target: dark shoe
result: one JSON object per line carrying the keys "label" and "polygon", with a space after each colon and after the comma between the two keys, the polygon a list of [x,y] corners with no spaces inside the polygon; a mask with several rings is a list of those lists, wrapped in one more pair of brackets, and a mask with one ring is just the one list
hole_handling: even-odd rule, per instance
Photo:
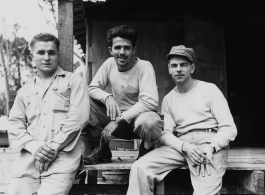
{"label": "dark shoe", "polygon": [[112,155],[111,151],[109,147],[109,144],[104,142],[105,141],[99,141],[99,146],[97,143],[95,148],[91,154],[92,155],[86,156],[84,158],[84,164],[87,165],[91,165],[103,163],[110,163],[111,161]]}
{"label": "dark shoe", "polygon": [[140,145],[139,152],[139,154],[137,158],[135,159],[137,160],[149,152],[153,150],[153,147],[149,148],[151,149],[146,149],[144,146],[144,141],[142,141]]}

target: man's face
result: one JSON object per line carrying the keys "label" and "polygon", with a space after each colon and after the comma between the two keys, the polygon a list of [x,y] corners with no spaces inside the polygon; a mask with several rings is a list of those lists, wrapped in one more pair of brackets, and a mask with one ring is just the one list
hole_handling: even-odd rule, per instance
{"label": "man's face", "polygon": [[121,38],[122,37],[114,37],[112,41],[112,47],[109,47],[109,50],[111,54],[114,58],[117,64],[119,69],[125,69],[129,66],[131,65],[131,61],[133,60],[133,55],[135,51],[135,48],[133,48],[132,43],[130,40]]}
{"label": "man's face", "polygon": [[32,48],[32,54],[33,60],[35,63],[39,73],[41,75],[51,76],[56,71],[58,63],[58,59],[59,53],[57,49],[56,44],[53,42],[49,41],[47,42],[36,42],[36,43]]}
{"label": "man's face", "polygon": [[177,85],[183,85],[188,82],[188,81],[191,77],[191,73],[193,73],[195,69],[195,65],[190,63],[188,59],[186,57],[180,56],[173,56],[169,61],[169,66],[168,64],[169,72],[169,73],[172,77]]}

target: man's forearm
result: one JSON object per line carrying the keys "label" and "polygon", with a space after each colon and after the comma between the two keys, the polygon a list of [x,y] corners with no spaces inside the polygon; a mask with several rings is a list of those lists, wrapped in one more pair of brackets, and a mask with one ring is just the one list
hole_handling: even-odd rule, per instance
{"label": "man's forearm", "polygon": [[96,100],[100,101],[105,104],[106,99],[107,97],[112,95],[113,96],[112,94],[108,93],[102,89],[98,86],[94,86],[90,85],[89,87],[88,85],[88,92],[90,97]]}
{"label": "man's forearm", "polygon": [[24,149],[28,151],[33,155],[35,155],[35,154],[38,149],[42,144],[34,140],[33,140],[29,142],[24,146]]}
{"label": "man's forearm", "polygon": [[62,150],[64,148],[75,139],[79,132],[78,130],[77,132],[73,132],[70,134],[68,136],[65,141],[61,143],[57,143],[53,141],[52,141],[51,145],[53,148],[54,149],[58,151]]}
{"label": "man's forearm", "polygon": [[165,132],[167,133],[163,133],[161,137],[159,139],[160,144],[166,146],[167,146],[176,150],[177,151],[182,153],[182,147],[184,143],[184,142],[180,140],[171,133],[169,132]]}

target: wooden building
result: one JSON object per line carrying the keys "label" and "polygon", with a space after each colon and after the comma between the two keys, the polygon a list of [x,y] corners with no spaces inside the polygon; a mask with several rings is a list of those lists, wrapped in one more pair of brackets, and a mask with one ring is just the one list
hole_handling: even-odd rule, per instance
{"label": "wooden building", "polygon": [[262,136],[265,105],[265,95],[262,89],[263,77],[263,56],[265,41],[265,15],[261,1],[207,1],[199,1],[149,0],[142,1],[138,0],[108,0],[96,3],[80,0],[59,0],[59,37],[62,43],[61,50],[61,66],[68,70],[72,71],[72,64],[73,36],[78,41],[87,57],[87,77],[89,82],[100,66],[110,56],[106,38],[107,30],[116,25],[129,24],[135,28],[139,35],[136,56],[149,61],[153,64],[156,74],[161,106],[162,99],[172,88],[174,84],[168,73],[165,57],[170,50],[172,46],[182,44],[194,48],[197,54],[195,77],[207,81],[215,83],[227,97],[232,114],[235,118],[239,131],[238,137],[231,145],[242,146],[260,146],[265,147],[264,137]]}
{"label": "wooden building", "polygon": [[263,72],[265,36],[265,14],[262,1],[234,1],[224,0],[208,1],[144,0],[110,0],[95,3],[83,0],[59,0],[59,38],[62,43],[60,64],[64,69],[72,71],[73,51],[73,37],[78,41],[86,55],[87,78],[89,83],[100,66],[110,56],[106,37],[108,29],[117,25],[128,24],[135,28],[139,35],[136,56],[142,59],[150,61],[153,65],[155,70],[160,100],[159,110],[163,97],[173,88],[174,83],[169,74],[167,68],[166,54],[170,51],[171,47],[182,44],[188,47],[193,47],[197,54],[195,78],[214,83],[219,87],[226,97],[238,128],[238,136],[231,146],[242,147],[258,147],[265,148],[265,143],[263,134],[264,128],[263,121],[265,117],[265,94],[263,88]]}

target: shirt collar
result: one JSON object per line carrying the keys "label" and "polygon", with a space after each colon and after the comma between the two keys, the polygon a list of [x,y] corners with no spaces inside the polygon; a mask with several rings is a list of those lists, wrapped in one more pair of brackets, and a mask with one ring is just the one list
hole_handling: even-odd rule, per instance
{"label": "shirt collar", "polygon": [[[65,76],[66,72],[67,71],[64,71],[61,67],[57,66],[57,68],[53,76],[51,77],[56,77],[57,75],[60,76]],[[27,76],[28,78],[35,79],[38,77],[38,71],[33,71],[35,72],[32,72],[28,75]]]}
{"label": "shirt collar", "polygon": [[59,75],[57,76],[65,76],[66,72],[67,71],[64,71],[61,67],[57,66],[57,68],[54,74],[55,76]]}

